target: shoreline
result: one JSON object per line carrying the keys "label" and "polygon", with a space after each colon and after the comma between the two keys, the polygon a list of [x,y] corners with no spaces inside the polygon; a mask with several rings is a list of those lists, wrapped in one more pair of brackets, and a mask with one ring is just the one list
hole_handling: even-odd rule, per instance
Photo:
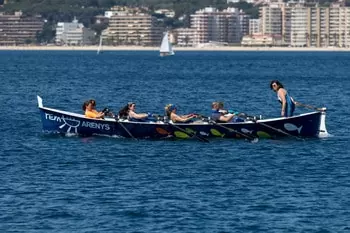
{"label": "shoreline", "polygon": [[[334,47],[322,48],[284,47],[257,47],[221,46],[213,47],[173,47],[174,51],[237,51],[277,51],[312,52],[332,51],[341,52],[350,52],[350,48],[338,48]],[[15,50],[22,51],[85,51],[97,51],[98,46],[0,46],[0,51],[11,51]],[[160,49],[157,47],[130,46],[102,46],[101,51],[157,51]]]}

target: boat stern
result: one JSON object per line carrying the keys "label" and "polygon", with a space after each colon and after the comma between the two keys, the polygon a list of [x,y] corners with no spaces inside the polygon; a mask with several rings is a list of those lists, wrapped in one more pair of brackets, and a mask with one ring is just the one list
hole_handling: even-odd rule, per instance
{"label": "boat stern", "polygon": [[322,108],[321,109],[320,124],[319,126],[318,135],[316,135],[320,138],[328,137],[329,136],[328,132],[326,128],[326,110],[328,110],[324,107]]}

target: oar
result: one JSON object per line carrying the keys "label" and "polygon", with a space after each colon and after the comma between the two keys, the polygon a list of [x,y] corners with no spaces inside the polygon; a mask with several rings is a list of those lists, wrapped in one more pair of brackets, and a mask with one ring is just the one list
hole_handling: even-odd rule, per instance
{"label": "oar", "polygon": [[326,110],[326,108],[319,108],[309,105],[298,102],[296,102],[297,107],[298,106],[301,106],[306,108],[318,111],[325,112]]}
{"label": "oar", "polygon": [[175,125],[171,123],[165,123],[175,128],[191,137],[194,137],[200,141],[208,143],[211,142],[207,139],[197,135],[194,133],[190,133],[180,127]]}
{"label": "oar", "polygon": [[117,123],[125,130],[125,133],[126,131],[128,135],[135,140],[136,140],[138,139],[134,137],[131,133],[123,124],[123,123],[116,119]]}
{"label": "oar", "polygon": [[200,114],[195,114],[199,117],[203,119],[205,119],[209,121],[211,123],[215,125],[225,129],[231,132],[233,132],[242,136],[248,139],[252,142],[258,142],[258,138],[256,137],[251,136],[244,133],[242,133],[236,130],[219,124],[213,120],[212,120],[208,117],[204,116]]}
{"label": "oar", "polygon": [[236,130],[222,125],[215,122],[216,121],[210,120],[209,122],[217,126],[227,130],[231,132],[233,132],[237,134],[242,136],[247,139],[251,141],[250,142],[254,143],[258,142],[258,138],[257,137],[253,137],[244,133],[242,133]]}
{"label": "oar", "polygon": [[282,130],[271,126],[267,124],[260,122],[255,121],[257,120],[253,120],[255,123],[260,124],[263,126],[264,126],[278,132],[290,137],[293,138],[304,141],[304,139],[300,137],[293,135],[290,134]]}
{"label": "oar", "polygon": [[282,130],[269,125],[261,122],[258,122],[258,121],[257,117],[247,115],[246,113],[244,117],[244,118],[248,120],[252,121],[257,124],[260,124],[266,127],[283,134],[290,137],[295,138],[299,140],[305,141],[304,140],[304,139],[300,137],[292,135]]}

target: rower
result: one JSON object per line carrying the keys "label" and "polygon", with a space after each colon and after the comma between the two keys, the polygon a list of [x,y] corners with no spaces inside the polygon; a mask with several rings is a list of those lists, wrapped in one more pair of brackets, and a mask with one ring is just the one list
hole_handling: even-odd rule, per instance
{"label": "rower", "polygon": [[167,117],[174,123],[187,123],[192,122],[194,118],[197,118],[197,116],[196,114],[178,115],[176,114],[177,110],[177,107],[173,104],[169,104],[165,106],[165,112]]}
{"label": "rower", "polygon": [[212,105],[212,110],[211,119],[218,123],[237,122],[244,122],[244,119],[240,118],[238,112],[228,111],[230,110],[224,110],[224,103],[222,102],[213,102]]}
{"label": "rower", "polygon": [[83,107],[82,107],[85,112],[85,117],[90,118],[103,119],[105,115],[105,113],[101,111],[102,112],[99,112],[95,109],[96,105],[96,101],[92,99],[91,99],[88,101],[84,102]]}
{"label": "rower", "polygon": [[151,113],[137,113],[135,112],[136,104],[133,102],[129,102],[127,105],[122,108],[119,112],[119,118],[122,119],[128,119],[129,121],[133,121],[142,122],[149,121],[149,118],[153,116],[152,115]]}

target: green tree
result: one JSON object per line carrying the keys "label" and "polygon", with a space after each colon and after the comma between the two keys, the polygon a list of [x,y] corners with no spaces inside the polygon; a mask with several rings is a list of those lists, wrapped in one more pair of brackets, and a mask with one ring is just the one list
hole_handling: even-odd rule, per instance
{"label": "green tree", "polygon": [[55,35],[55,30],[54,28],[55,26],[48,22],[46,22],[43,27],[43,30],[36,33],[36,42],[39,43],[49,43],[53,42]]}
{"label": "green tree", "polygon": [[28,38],[27,39],[26,38],[24,42],[26,42],[24,43],[28,45],[32,43],[32,39]]}

